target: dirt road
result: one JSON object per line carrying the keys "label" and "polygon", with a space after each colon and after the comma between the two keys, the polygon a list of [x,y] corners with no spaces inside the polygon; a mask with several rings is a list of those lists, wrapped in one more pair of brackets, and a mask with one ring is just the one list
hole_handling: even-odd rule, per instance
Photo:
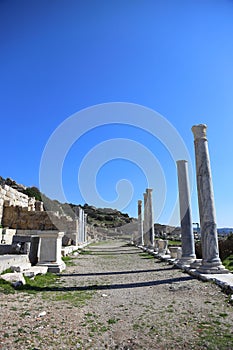
{"label": "dirt road", "polygon": [[125,242],[115,241],[90,246],[85,253],[72,259],[72,266],[68,267],[54,287],[37,289],[34,294],[22,293],[1,296],[1,308],[2,322],[0,338],[0,350],[18,349],[45,350],[54,349],[122,349],[126,350],[173,349],[219,349],[224,350],[233,348],[233,308],[228,302],[228,298],[216,285],[199,281],[168,264],[152,258],[137,248],[126,246]]}

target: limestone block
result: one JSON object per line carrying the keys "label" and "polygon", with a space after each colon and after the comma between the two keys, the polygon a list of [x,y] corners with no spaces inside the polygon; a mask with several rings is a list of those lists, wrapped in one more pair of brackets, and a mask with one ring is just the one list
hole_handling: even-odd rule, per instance
{"label": "limestone block", "polygon": [[162,255],[165,255],[167,253],[168,245],[168,241],[166,240],[157,240],[158,244],[158,253]]}
{"label": "limestone block", "polygon": [[12,199],[16,199],[16,198],[15,194],[8,191],[7,190],[6,197]]}
{"label": "limestone block", "polygon": [[44,203],[40,201],[36,201],[35,204],[35,210],[38,211],[44,211],[43,204]]}
{"label": "limestone block", "polygon": [[64,236],[64,232],[52,231],[41,231],[39,234],[40,238],[39,253],[39,260],[38,265],[41,266],[48,266],[48,271],[51,272],[58,273],[65,269],[66,265],[64,263],[61,258],[62,238]]}
{"label": "limestone block", "polygon": [[19,266],[19,264],[11,266],[12,273],[13,272],[22,272],[31,268],[31,264],[29,263],[23,263],[25,264],[20,264]]}
{"label": "limestone block", "polygon": [[48,266],[33,266],[31,267],[25,271],[23,273],[24,276],[27,277],[31,278],[39,274],[46,274],[48,271]]}
{"label": "limestone block", "polygon": [[9,191],[10,186],[9,188],[9,186],[5,184],[4,187],[5,190],[8,191]]}
{"label": "limestone block", "polygon": [[178,257],[178,251],[180,247],[169,247],[171,258],[177,259]]}
{"label": "limestone block", "polygon": [[1,196],[1,197],[6,195],[6,190],[1,188],[0,192]]}
{"label": "limestone block", "polygon": [[11,283],[14,287],[18,287],[26,284],[26,282],[22,273],[19,273],[16,272],[12,273],[7,273],[0,276],[0,278],[6,281]]}

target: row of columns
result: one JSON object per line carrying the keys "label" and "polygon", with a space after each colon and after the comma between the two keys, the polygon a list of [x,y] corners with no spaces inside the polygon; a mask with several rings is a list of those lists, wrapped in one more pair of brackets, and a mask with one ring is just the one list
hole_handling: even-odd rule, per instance
{"label": "row of columns", "polygon": [[[226,273],[226,270],[222,264],[219,255],[217,229],[214,200],[212,180],[209,155],[206,133],[207,126],[203,124],[192,126],[192,131],[194,136],[196,171],[196,176],[198,196],[198,201],[201,231],[202,259],[201,261],[196,260],[194,238],[193,232],[191,211],[187,161],[185,160],[177,160],[178,183],[179,193],[180,215],[182,247],[182,256],[179,261],[180,265],[187,265],[201,273]],[[137,244],[146,246],[149,248],[154,247],[154,228],[152,198],[152,189],[147,189],[144,195],[144,222],[142,216],[142,201],[138,200],[138,237]]]}
{"label": "row of columns", "polygon": [[143,194],[144,200],[144,216],[143,218],[142,211],[142,200],[138,200],[138,235],[136,239],[134,239],[135,243],[139,245],[144,245],[150,248],[154,248],[154,225],[153,212],[152,193],[152,189],[148,188],[147,188],[145,193]]}

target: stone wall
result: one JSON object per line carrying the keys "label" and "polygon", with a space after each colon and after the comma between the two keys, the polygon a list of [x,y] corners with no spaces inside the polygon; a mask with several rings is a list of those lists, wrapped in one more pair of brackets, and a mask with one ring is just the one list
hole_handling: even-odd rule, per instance
{"label": "stone wall", "polygon": [[8,227],[13,229],[22,230],[58,230],[64,232],[77,232],[77,223],[71,218],[67,216],[60,216],[56,213],[52,212],[41,211],[28,211],[28,208],[8,206],[5,205],[3,212],[2,223],[3,227]]}
{"label": "stone wall", "polygon": [[7,185],[0,185],[0,223],[1,223],[3,211],[3,207],[4,203],[8,203],[8,205],[24,207],[28,207],[28,205],[29,197],[26,195],[14,189]]}
{"label": "stone wall", "polygon": [[29,197],[25,194],[5,184],[1,184],[0,187],[0,224],[2,224],[2,220],[4,207],[5,206],[19,207],[24,208],[29,211],[42,211],[44,210],[43,205],[43,203],[39,201],[36,201],[34,197]]}

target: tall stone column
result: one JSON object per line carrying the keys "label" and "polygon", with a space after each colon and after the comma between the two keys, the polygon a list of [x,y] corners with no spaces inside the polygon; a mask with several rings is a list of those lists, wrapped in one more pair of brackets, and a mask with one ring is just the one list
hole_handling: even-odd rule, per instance
{"label": "tall stone column", "polygon": [[137,242],[139,245],[143,245],[144,244],[143,233],[143,227],[142,210],[142,201],[140,200],[138,200],[138,238]]}
{"label": "tall stone column", "polygon": [[82,243],[83,243],[83,232],[82,217],[82,210],[83,209],[79,208],[79,242]]}
{"label": "tall stone column", "polygon": [[87,214],[84,213],[84,242],[88,241],[87,240]]}
{"label": "tall stone column", "polygon": [[82,208],[82,242],[85,242],[85,222],[84,211]]}
{"label": "tall stone column", "polygon": [[191,213],[190,198],[187,161],[185,160],[178,160],[177,163],[178,181],[179,195],[180,217],[181,228],[182,250],[182,256],[179,262],[182,265],[188,265],[193,262],[196,257],[195,252],[194,237],[193,233]]}
{"label": "tall stone column", "polygon": [[202,255],[202,264],[197,270],[198,272],[205,273],[227,273],[223,266],[219,257],[218,239],[217,232],[214,198],[212,180],[210,163],[207,138],[206,133],[207,126],[203,124],[192,126],[192,131],[194,135],[195,152],[197,185],[199,210],[201,231]]}
{"label": "tall stone column", "polygon": [[143,241],[145,246],[148,246],[148,218],[147,201],[147,193],[143,193],[144,201],[144,212],[143,229]]}
{"label": "tall stone column", "polygon": [[153,248],[154,246],[154,218],[153,211],[152,194],[152,189],[147,188],[146,190],[147,196],[147,209],[148,217],[147,215],[148,225],[148,233],[149,247]]}

